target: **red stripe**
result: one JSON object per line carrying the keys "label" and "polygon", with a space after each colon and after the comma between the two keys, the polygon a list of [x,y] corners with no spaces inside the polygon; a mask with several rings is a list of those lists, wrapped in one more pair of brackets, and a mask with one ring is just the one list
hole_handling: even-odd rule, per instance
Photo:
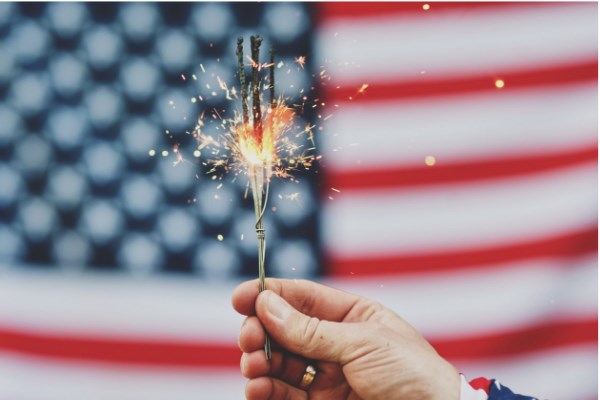
{"label": "red stripe", "polygon": [[[319,3],[319,11],[318,16],[321,21],[325,21],[338,18],[352,18],[363,19],[369,17],[386,17],[392,15],[419,15],[425,18],[433,14],[443,12],[456,12],[461,13],[483,9],[490,8],[494,11],[504,8],[521,9],[535,9],[539,7],[546,9],[550,6],[556,6],[561,3],[550,4],[546,3],[535,3],[495,2],[431,2],[423,1],[421,2],[327,2]],[[428,4],[429,10],[424,10],[423,5]]]}
{"label": "red stripe", "polygon": [[[454,77],[448,77],[440,79],[434,79],[424,74],[422,79],[393,82],[394,81],[378,82],[366,77],[364,81],[345,85],[335,89],[326,87],[326,94],[327,102],[340,103],[349,101],[361,103],[375,101],[383,101],[459,95],[486,92],[507,93],[514,90],[547,86],[552,86],[582,82],[597,81],[598,77],[598,63],[596,59],[584,61],[575,64],[555,66],[523,71],[511,71]],[[366,82],[369,86],[362,93],[358,94],[358,89]],[[496,80],[504,80],[504,86],[500,89],[496,87]]]}
{"label": "red stripe", "polygon": [[364,190],[418,187],[430,185],[480,181],[492,179],[509,178],[550,171],[591,163],[597,163],[598,157],[598,148],[596,144],[587,147],[550,154],[546,153],[537,155],[517,156],[488,160],[464,162],[445,163],[442,158],[436,160],[435,166],[428,166],[423,163],[417,166],[391,167],[375,169],[365,168],[360,170],[346,171],[342,169],[333,171],[325,169],[327,185],[346,192],[350,190]]}
{"label": "red stripe", "polygon": [[597,225],[591,228],[559,236],[525,242],[520,242],[502,246],[432,253],[399,254],[387,256],[347,256],[329,253],[326,265],[330,266],[327,274],[335,276],[355,276],[402,275],[432,273],[438,273],[462,269],[481,268],[486,266],[495,265],[531,259],[550,258],[565,258],[597,253],[598,245],[598,232]]}
{"label": "red stripe", "polygon": [[[159,341],[75,336],[28,332],[0,326],[0,350],[46,358],[80,362],[81,361],[116,364],[175,367],[183,367],[238,368],[241,353],[235,345],[222,345],[211,343],[182,343],[175,341]],[[584,343],[597,343],[597,319],[579,322],[551,322],[515,331],[447,340],[433,340],[432,343],[441,355],[452,360],[508,356]]]}
{"label": "red stripe", "polygon": [[227,344],[156,340],[92,337],[63,335],[31,332],[0,327],[0,349],[24,354],[49,358],[56,358],[75,361],[85,361],[143,365],[194,367],[229,367],[239,364],[241,352],[238,348]]}
{"label": "red stripe", "polygon": [[510,332],[494,333],[483,336],[464,337],[450,340],[432,340],[431,342],[441,356],[453,361],[465,359],[498,358],[514,356],[520,354],[539,351],[585,343],[597,343],[598,333],[598,317],[587,320],[577,321],[558,321],[552,320]]}

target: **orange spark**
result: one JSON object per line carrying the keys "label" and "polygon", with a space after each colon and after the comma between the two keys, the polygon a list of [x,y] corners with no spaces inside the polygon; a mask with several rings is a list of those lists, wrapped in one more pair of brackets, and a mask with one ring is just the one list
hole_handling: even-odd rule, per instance
{"label": "orange spark", "polygon": [[256,68],[259,72],[260,71],[264,68],[268,68],[272,65],[274,65],[275,64],[268,63],[264,63],[262,64],[258,63],[254,60],[248,55],[245,57],[250,61],[250,65],[252,68]]}
{"label": "orange spark", "polygon": [[364,93],[369,86],[369,84],[365,83],[363,83],[359,89],[357,91],[354,96],[350,96],[349,99],[350,100],[354,100],[352,99],[360,94]]}
{"label": "orange spark", "polygon": [[179,143],[177,143],[173,146],[172,150],[176,157],[176,159],[173,163],[174,167],[175,166],[184,161],[183,157],[179,150]]}

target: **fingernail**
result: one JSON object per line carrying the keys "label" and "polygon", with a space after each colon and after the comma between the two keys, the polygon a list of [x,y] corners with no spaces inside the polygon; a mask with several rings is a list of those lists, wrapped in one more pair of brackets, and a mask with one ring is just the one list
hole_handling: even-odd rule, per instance
{"label": "fingernail", "polygon": [[291,307],[279,296],[274,293],[269,293],[267,300],[267,307],[270,314],[275,318],[281,320],[285,320],[292,311]]}
{"label": "fingernail", "polygon": [[245,318],[240,329],[238,337],[238,346],[241,350],[241,336],[243,333],[245,325],[247,324],[248,318]]}
{"label": "fingernail", "polygon": [[247,357],[247,353],[243,353],[240,360],[240,369],[242,372],[243,374],[245,371],[246,361]]}

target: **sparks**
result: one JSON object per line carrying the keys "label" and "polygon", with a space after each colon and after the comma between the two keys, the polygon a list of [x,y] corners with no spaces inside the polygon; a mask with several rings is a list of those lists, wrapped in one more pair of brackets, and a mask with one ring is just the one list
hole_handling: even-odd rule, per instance
{"label": "sparks", "polygon": [[357,92],[352,96],[349,97],[349,100],[352,100],[360,94],[364,93],[369,86],[369,84],[365,83],[363,83],[360,88],[358,88]]}
{"label": "sparks", "polygon": [[248,61],[249,59],[249,64],[250,66],[258,71],[260,71],[263,69],[268,68],[273,64],[267,63],[265,63],[261,64],[252,59],[250,56],[247,56]]}
{"label": "sparks", "polygon": [[173,166],[175,166],[179,164],[184,161],[185,161],[182,155],[179,150],[179,143],[176,143],[173,147],[172,149],[176,159],[177,160],[173,161]]}
{"label": "sparks", "polygon": [[[259,57],[260,37],[254,36],[252,40],[252,55],[244,55],[242,49],[243,38],[238,38],[238,75],[240,82],[238,89],[216,74],[208,71],[200,64],[201,71],[215,80],[201,83],[202,94],[189,98],[192,103],[204,102],[213,96],[224,95],[227,100],[239,102],[240,108],[231,116],[226,108],[209,108],[203,109],[193,130],[186,132],[197,142],[192,150],[193,158],[185,159],[178,144],[162,152],[163,158],[173,153],[173,164],[192,163],[201,166],[220,190],[226,176],[232,177],[232,181],[245,177],[249,180],[243,198],[251,197],[256,217],[255,227],[259,244],[258,259],[259,281],[264,290],[266,245],[263,218],[266,210],[276,211],[275,207],[267,207],[271,179],[285,179],[297,183],[293,172],[309,170],[322,156],[313,154],[316,148],[314,134],[315,128],[320,131],[322,126],[298,123],[299,115],[312,106],[321,108],[326,104],[318,99],[314,102],[306,96],[304,90],[315,90],[314,86],[300,90],[304,99],[300,104],[287,103],[287,98],[275,95],[275,70],[291,66],[275,59],[274,49],[266,62],[261,62]],[[297,56],[295,61],[301,69],[306,65],[306,56]],[[287,200],[296,201],[300,200],[300,192],[284,195]],[[270,349],[268,339],[265,348],[266,356],[270,359]],[[225,236],[218,234],[216,240],[223,241]],[[195,81],[198,77],[190,72],[189,77]],[[177,134],[164,131],[172,139]],[[175,108],[175,101],[169,100],[169,106]],[[249,65],[251,69],[251,77],[245,70]],[[151,156],[160,154],[152,149]],[[332,115],[326,115],[320,119],[328,119]],[[267,68],[269,73],[258,73]],[[186,81],[186,76],[182,74],[181,78]],[[239,240],[245,240],[242,234]],[[277,73],[284,73],[285,69]]]}
{"label": "sparks", "polygon": [[[250,169],[254,166],[264,166],[268,169],[273,166],[281,163],[278,153],[283,135],[293,126],[294,116],[293,110],[280,101],[276,106],[267,113],[262,121],[262,129],[257,129],[246,124],[240,121],[232,127],[232,138],[236,141],[233,145],[234,152],[234,156],[246,169]],[[267,171],[267,177],[271,177],[272,171]]]}
{"label": "sparks", "polygon": [[304,65],[306,64],[306,57],[304,56],[299,56],[295,58],[295,62],[303,69],[304,69]]}

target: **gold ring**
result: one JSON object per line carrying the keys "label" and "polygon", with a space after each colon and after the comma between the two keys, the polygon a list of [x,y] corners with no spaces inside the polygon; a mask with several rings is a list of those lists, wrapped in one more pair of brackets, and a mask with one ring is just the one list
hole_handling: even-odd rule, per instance
{"label": "gold ring", "polygon": [[299,388],[303,390],[307,390],[311,385],[313,382],[316,375],[316,371],[315,367],[309,364],[306,368],[303,376],[299,385]]}

